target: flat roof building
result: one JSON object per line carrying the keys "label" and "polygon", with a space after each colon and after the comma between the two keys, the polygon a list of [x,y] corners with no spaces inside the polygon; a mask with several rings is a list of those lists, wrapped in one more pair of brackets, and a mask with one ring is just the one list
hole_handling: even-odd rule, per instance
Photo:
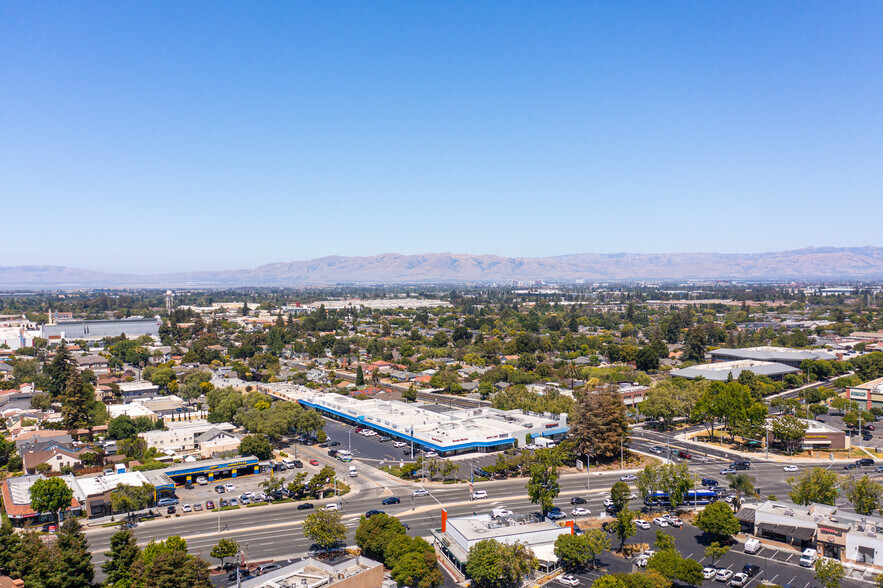
{"label": "flat roof building", "polygon": [[144,335],[159,337],[159,327],[162,321],[157,317],[149,318],[135,318],[112,320],[94,320],[72,321],[41,325],[41,337],[48,339],[64,339],[68,340],[83,339],[89,341],[99,340],[108,337],[117,337],[124,335],[128,338],[134,338]]}
{"label": "flat roof building", "polygon": [[550,413],[541,414],[512,410],[507,411],[486,407],[437,412],[423,408],[424,404],[374,399],[361,400],[333,393],[319,393],[306,388],[307,392],[288,391],[278,395],[271,390],[269,394],[285,400],[295,400],[306,407],[312,408],[335,419],[371,429],[396,439],[414,443],[443,455],[452,455],[460,453],[496,451],[524,443],[526,436],[560,438],[568,431],[567,414],[554,415]]}
{"label": "flat roof building", "polygon": [[883,377],[881,377],[847,389],[847,399],[858,402],[860,406],[864,406],[868,410],[875,408],[883,408]]}
{"label": "flat roof building", "polygon": [[737,379],[742,371],[749,371],[757,375],[768,377],[773,380],[780,380],[787,374],[800,374],[800,369],[779,363],[753,360],[738,360],[697,365],[673,370],[669,372],[671,376],[693,379],[701,377],[708,380],[717,381],[725,381],[732,375],[732,379]]}
{"label": "flat roof building", "polygon": [[319,588],[323,586],[332,586],[336,588],[379,588],[383,585],[384,571],[382,564],[363,556],[342,555],[329,559],[322,560],[308,558],[283,566],[278,569],[241,582],[241,588],[284,588],[288,587],[307,588]]}
{"label": "flat roof building", "polygon": [[804,360],[836,360],[838,356],[823,350],[802,350],[783,347],[763,346],[736,349],[722,348],[710,351],[711,359],[716,362],[725,362],[743,360],[749,360],[780,363],[797,369]]}

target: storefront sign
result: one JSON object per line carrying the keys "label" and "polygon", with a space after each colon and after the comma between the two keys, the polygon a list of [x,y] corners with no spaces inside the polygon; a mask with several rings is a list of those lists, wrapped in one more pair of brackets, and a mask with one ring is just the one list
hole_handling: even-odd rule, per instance
{"label": "storefront sign", "polygon": [[850,390],[850,398],[853,399],[867,399],[867,391],[859,390]]}

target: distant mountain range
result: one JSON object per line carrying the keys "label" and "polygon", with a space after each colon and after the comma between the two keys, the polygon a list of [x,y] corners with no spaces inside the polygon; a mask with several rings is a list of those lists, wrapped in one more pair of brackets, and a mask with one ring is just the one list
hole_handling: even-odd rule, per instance
{"label": "distant mountain range", "polygon": [[433,283],[495,283],[516,281],[627,281],[713,279],[767,281],[783,279],[813,281],[844,279],[883,280],[883,248],[867,246],[859,248],[816,247],[789,251],[752,254],[687,253],[661,254],[640,254],[630,253],[598,254],[588,253],[538,258],[432,253],[417,255],[384,254],[367,257],[330,256],[312,260],[268,264],[253,269],[187,272],[145,275],[108,273],[58,266],[22,266],[0,267],[0,288],[161,287],[305,286],[309,285]]}

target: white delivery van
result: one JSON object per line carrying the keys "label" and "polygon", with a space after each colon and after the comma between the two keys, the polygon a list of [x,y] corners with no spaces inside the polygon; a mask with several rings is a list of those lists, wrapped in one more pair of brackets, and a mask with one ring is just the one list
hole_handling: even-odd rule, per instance
{"label": "white delivery van", "polygon": [[357,477],[358,475],[356,466],[352,465],[350,467],[349,465],[348,475],[351,477]]}
{"label": "white delivery van", "polygon": [[805,549],[799,561],[799,564],[804,567],[813,567],[818,558],[817,550],[809,548]]}
{"label": "white delivery van", "polygon": [[761,549],[762,545],[758,539],[754,538],[749,538],[744,545],[744,552],[750,554],[755,554]]}

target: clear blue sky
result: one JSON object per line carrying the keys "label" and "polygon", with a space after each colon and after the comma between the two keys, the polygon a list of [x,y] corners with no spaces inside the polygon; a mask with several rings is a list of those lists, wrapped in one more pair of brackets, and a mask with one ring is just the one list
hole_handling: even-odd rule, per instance
{"label": "clear blue sky", "polygon": [[883,2],[205,2],[95,2],[0,2],[0,215],[3,231],[2,265],[47,264],[136,272],[239,268],[330,255],[442,252],[535,256],[585,252],[753,252],[817,246],[883,245]]}

